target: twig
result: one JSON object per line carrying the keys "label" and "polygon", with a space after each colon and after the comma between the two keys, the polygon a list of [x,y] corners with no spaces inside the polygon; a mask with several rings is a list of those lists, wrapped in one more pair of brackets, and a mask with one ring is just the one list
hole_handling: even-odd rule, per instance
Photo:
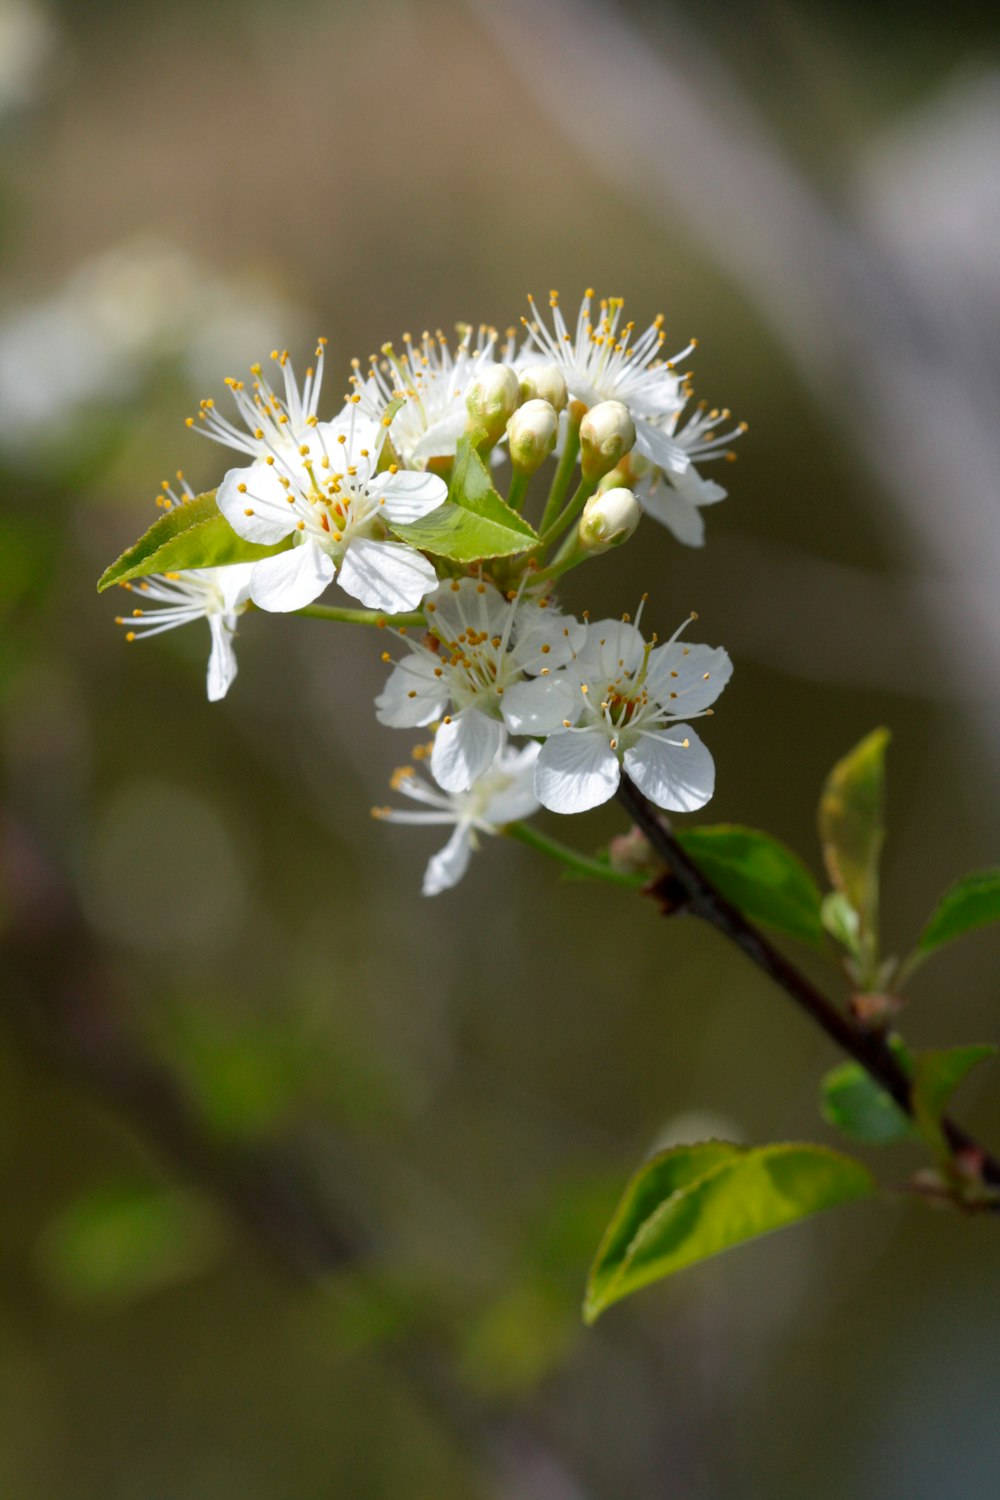
{"label": "twig", "polygon": [[[881,1031],[862,1029],[841,1010],[718,891],[676,840],[667,821],[623,774],[618,793],[619,800],[667,867],[665,878],[672,890],[681,885],[687,897],[687,909],[720,932],[776,983],[794,1003],[812,1019],[839,1048],[860,1064],[908,1117],[914,1119],[910,1079]],[[953,1153],[971,1156],[978,1161],[983,1182],[1000,1189],[1000,1163],[951,1120],[943,1119],[942,1129]],[[652,896],[659,896],[660,880],[646,888]],[[983,1206],[1000,1213],[1000,1200]]]}

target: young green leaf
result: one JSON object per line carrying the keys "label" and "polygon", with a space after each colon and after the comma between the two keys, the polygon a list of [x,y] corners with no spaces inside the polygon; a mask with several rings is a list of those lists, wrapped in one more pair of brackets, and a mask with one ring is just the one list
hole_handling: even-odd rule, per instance
{"label": "young green leaf", "polygon": [[822,1082],[821,1109],[826,1120],[849,1137],[873,1145],[884,1145],[913,1138],[917,1133],[912,1121],[887,1093],[877,1085],[865,1069],[855,1062],[845,1062],[829,1072]]}
{"label": "young green leaf", "polygon": [[583,1317],[590,1324],[610,1305],[646,1285],[746,1241],[791,1224],[828,1207],[868,1196],[876,1189],[872,1176],[860,1162],[826,1148],[805,1144],[780,1144],[749,1148],[726,1142],[709,1142],[672,1148],[655,1156],[640,1169],[627,1188],[603,1240],[589,1278]]}
{"label": "young green leaf", "polygon": [[857,913],[842,891],[835,891],[827,894],[822,903],[821,918],[824,930],[852,956],[856,958],[860,956],[860,921]]}
{"label": "young green leaf", "polygon": [[1000,920],[1000,866],[970,874],[958,880],[945,892],[920,936],[915,955],[923,958],[942,945],[978,927]]}
{"label": "young green leaf", "polygon": [[863,931],[871,936],[876,932],[878,908],[878,862],[883,841],[884,759],[890,733],[884,729],[876,729],[834,766],[825,784],[819,806],[819,828],[825,862],[833,885],[843,893],[859,915]]}
{"label": "young green leaf", "polygon": [[798,857],[781,842],[762,832],[735,825],[713,825],[678,830],[676,836],[681,845],[724,896],[751,920],[764,923],[790,936],[812,944],[822,944],[821,895],[817,885]]}
{"label": "young green leaf", "polygon": [[472,444],[471,437],[463,437],[458,443],[448,498],[451,503],[491,523],[517,532],[529,542],[537,542],[538,537],[533,527],[517,512],[508,506],[493,486],[488,466]]}
{"label": "young green leaf", "polygon": [[994,1056],[999,1049],[993,1044],[973,1044],[954,1048],[929,1050],[918,1053],[914,1060],[911,1096],[917,1124],[927,1140],[941,1155],[951,1155],[941,1129],[941,1120],[953,1093],[972,1068]]}
{"label": "young green leaf", "polygon": [[219,511],[213,490],[172,508],[160,516],[136,543],[105,571],[98,583],[99,592],[115,584],[154,574],[250,562],[282,552],[292,545],[292,536],[272,546],[263,546],[245,541],[236,534]]}
{"label": "young green leaf", "polygon": [[[528,550],[535,542],[534,532],[524,523],[526,530],[492,520],[447,501],[419,521],[392,526],[393,535],[417,549],[458,562],[471,563],[480,559],[508,556]],[[514,512],[509,512],[516,522],[521,520]],[[506,509],[502,500],[497,496],[498,503]]]}

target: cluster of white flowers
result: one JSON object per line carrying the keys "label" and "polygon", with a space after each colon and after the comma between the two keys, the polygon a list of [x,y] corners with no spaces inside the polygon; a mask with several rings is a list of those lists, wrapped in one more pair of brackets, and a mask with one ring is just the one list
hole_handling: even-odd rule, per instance
{"label": "cluster of white flowers", "polygon": [[[577,619],[561,610],[554,589],[568,571],[628,540],[645,512],[690,546],[704,542],[703,507],[724,498],[725,490],[699,473],[705,461],[732,456],[731,441],[744,429],[702,406],[689,416],[690,376],[678,368],[695,343],[666,358],[660,317],[638,335],[617,297],[595,304],[588,290],[571,332],[552,293],[546,322],[531,299],[524,338],[463,326],[454,351],[441,333],[384,345],[365,367],[353,360],[342,409],[328,420],[320,418],[325,340],[300,384],[286,352],[274,351],[275,381],[254,365],[249,382],[228,378],[237,421],[206,400],[189,424],[242,456],[208,502],[212,524],[184,525],[183,506],[206,501],[166,485],[159,502],[171,513],[169,544],[188,566],[152,576],[133,566],[121,580],[142,603],[120,619],[132,641],[202,617],[210,626],[209,698],[222,698],[236,674],[232,637],[247,610],[300,611],[387,627],[401,642],[374,708],[379,722],[397,729],[431,728],[431,744],[417,748],[432,778],[411,766],[395,773],[392,786],[422,809],[378,808],[375,815],[396,822],[454,825],[448,844],[429,864],[423,890],[434,895],[462,877],[479,834],[495,833],[544,807],[563,814],[584,811],[612,798],[624,772],[657,807],[689,813],[705,805],[714,789],[714,763],[689,721],[708,714],[732,672],[726,652],[681,638],[688,620],[663,644],[639,630],[645,599],[634,619]],[[364,609],[315,604],[332,583]],[[550,456],[554,466],[546,496],[533,503],[532,488]]]}

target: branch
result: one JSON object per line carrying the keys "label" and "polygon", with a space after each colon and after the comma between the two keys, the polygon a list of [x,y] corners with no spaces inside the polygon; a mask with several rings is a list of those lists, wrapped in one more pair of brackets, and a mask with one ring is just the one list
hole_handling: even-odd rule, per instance
{"label": "branch", "polygon": [[[881,1031],[863,1029],[843,1012],[718,891],[676,840],[668,822],[623,774],[617,796],[635,824],[641,829],[669,872],[646,889],[657,897],[665,880],[673,891],[679,885],[685,892],[688,910],[713,927],[737,947],[805,1012],[843,1052],[860,1064],[911,1120],[914,1116],[909,1077]],[[942,1128],[953,1153],[975,1156],[984,1183],[1000,1189],[1000,1163],[955,1123],[944,1118]],[[1000,1200],[990,1210],[1000,1212]],[[677,909],[672,899],[667,910]]]}

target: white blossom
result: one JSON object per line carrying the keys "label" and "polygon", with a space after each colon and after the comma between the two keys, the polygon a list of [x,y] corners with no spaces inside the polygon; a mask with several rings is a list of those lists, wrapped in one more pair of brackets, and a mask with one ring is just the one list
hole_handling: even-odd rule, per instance
{"label": "white blossom", "polygon": [[748,427],[744,421],[720,433],[719,425],[727,426],[732,416],[728,410],[709,409],[704,402],[682,426],[678,426],[679,415],[663,420],[664,429],[686,454],[690,462],[685,470],[663,469],[636,453],[630,455],[625,466],[632,479],[637,497],[644,511],[669,529],[676,539],[690,547],[704,544],[705,527],[700,509],[726,499],[727,491],[721,485],[702,476],[695,465],[711,460],[735,458],[731,445]]}
{"label": "white blossom", "polygon": [[375,702],[378,721],[393,727],[417,727],[440,721],[431,756],[431,771],[439,785],[448,792],[465,792],[489,768],[503,744],[506,694],[528,676],[547,677],[571,658],[574,648],[584,637],[578,621],[562,615],[548,600],[522,594],[508,601],[492,583],[466,576],[442,585],[423,607],[430,627],[424,640],[411,642],[413,649],[395,664],[384,689]]}
{"label": "white blossom", "polygon": [[381,473],[377,467],[387,428],[358,412],[359,398],[355,395],[334,422],[319,422],[315,412],[321,375],[322,344],[316,369],[308,372],[301,393],[282,356],[286,376],[284,396],[278,396],[257,372],[252,395],[238,381],[230,384],[247,429],[245,434],[210,408],[205,421],[208,434],[251,455],[251,465],[228,470],[217,493],[218,506],[239,536],[267,546],[291,537],[292,547],[255,564],[250,596],[261,609],[283,612],[297,610],[314,601],[335,577],[342,588],[367,607],[393,613],[414,609],[438,581],[433,565],[410,545],[389,539],[388,525],[414,522],[439,506],[448,494],[445,482],[435,475],[401,470],[394,463]]}
{"label": "white blossom", "polygon": [[233,643],[238,619],[249,607],[249,587],[253,564],[236,564],[153,576],[122,585],[140,601],[127,616],[118,616],[116,623],[127,627],[126,639],[130,642],[156,635],[200,619],[207,621],[212,638],[207,675],[207,695],[210,701],[218,701],[225,696],[237,673],[237,665]]}
{"label": "white blossom", "polygon": [[375,817],[400,824],[453,826],[454,830],[444,847],[430,859],[424,875],[422,893],[431,897],[455,885],[465,874],[473,851],[478,848],[478,834],[496,835],[507,823],[531,816],[540,807],[533,788],[534,770],[540,747],[532,741],[517,750],[509,746],[504,735],[493,761],[468,789],[457,793],[444,792],[412,766],[403,767],[393,775],[392,789],[423,805],[421,811],[383,807],[372,809]]}
{"label": "white blossom", "polygon": [[732,674],[730,659],[723,649],[681,643],[678,632],[664,645],[646,642],[637,627],[626,620],[606,620],[588,624],[585,639],[565,666],[545,679],[512,686],[505,703],[505,720],[511,732],[546,738],[536,767],[535,790],[543,806],[562,813],[581,812],[612,798],[619,784],[622,765],[639,790],[659,807],[673,811],[694,811],[710,800],[714,787],[714,765],[710,753],[685,720],[706,714]]}
{"label": "white blossom", "polygon": [[662,468],[682,474],[689,466],[689,456],[661,424],[684,407],[684,378],[675,367],[697,346],[693,340],[675,355],[664,360],[661,353],[665,341],[660,314],[643,333],[636,335],[634,322],[622,324],[623,300],[616,297],[600,301],[596,324],[591,318],[593,290],[588,288],[581,304],[574,332],[570,332],[563,317],[557,293],[550,293],[551,329],[543,319],[533,299],[528,298],[533,318],[524,320],[530,345],[562,370],[571,397],[590,407],[612,399],[626,406],[636,427],[636,449]]}
{"label": "white blossom", "polygon": [[362,377],[360,361],[355,360],[351,383],[361,399],[361,412],[379,422],[389,405],[401,396],[406,399],[391,422],[390,435],[395,453],[407,467],[423,469],[432,458],[453,456],[467,425],[466,397],[471,386],[495,363],[496,331],[481,325],[477,332],[467,327],[453,355],[443,332],[432,336],[426,331],[416,345],[408,333],[403,336],[404,353],[398,352],[390,342],[382,346],[381,356],[370,356],[368,376]]}

